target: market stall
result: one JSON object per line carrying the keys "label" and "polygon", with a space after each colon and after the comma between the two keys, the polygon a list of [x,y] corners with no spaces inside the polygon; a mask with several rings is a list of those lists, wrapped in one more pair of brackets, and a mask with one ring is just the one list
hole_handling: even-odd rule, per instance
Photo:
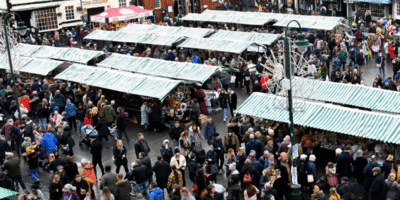
{"label": "market stall", "polygon": [[126,7],[110,8],[103,12],[96,15],[94,15],[90,16],[91,20],[93,24],[93,28],[100,28],[105,27],[110,30],[125,26],[126,24],[132,20],[140,20],[140,19],[144,20],[146,17],[153,16],[153,12],[152,10],[148,10],[138,7],[134,5],[130,5],[132,6]]}
{"label": "market stall", "polygon": [[195,38],[202,38],[214,32],[214,29],[204,28],[192,28],[184,27],[166,26],[162,26],[151,24],[152,25],[146,24],[129,24],[118,31],[121,32],[133,33],[148,34],[167,35],[178,36],[179,36]]}
{"label": "market stall", "polygon": [[[353,150],[357,148],[362,149],[369,155],[374,154],[380,159],[377,160],[384,160],[389,153],[398,156],[400,155],[400,150],[398,144],[400,144],[400,115],[395,115],[378,113],[324,103],[309,102],[307,101],[298,106],[303,106],[305,112],[294,112],[294,121],[296,128],[294,133],[296,142],[300,143],[303,136],[311,131],[314,152],[325,152],[325,154],[320,154],[320,165],[325,166],[327,161],[331,161],[335,158],[334,150],[340,147],[351,146]],[[285,109],[281,109],[277,104],[285,98],[268,94],[258,93],[253,93],[235,112],[245,115],[260,118],[263,129],[267,130],[270,124],[289,124],[289,112]]]}
{"label": "market stall", "polygon": [[[19,72],[30,74],[34,74],[43,76],[47,76],[48,75],[58,67],[63,64],[63,63],[64,62],[47,59],[32,58],[28,57],[23,57],[21,56],[19,61],[17,62],[19,63],[13,63],[14,65],[17,64],[17,66],[13,66],[14,71],[18,73]],[[8,62],[7,63],[1,62],[1,61],[5,59],[0,59],[0,65],[0,69],[5,69],[7,73],[8,71],[9,73],[10,69]]]}
{"label": "market stall", "polygon": [[111,56],[100,63],[96,66],[107,68],[149,75],[182,80],[192,82],[197,82],[202,84],[218,70],[218,68],[212,66],[189,63],[178,62],[161,60],[159,59],[136,57],[130,56],[113,53]]}

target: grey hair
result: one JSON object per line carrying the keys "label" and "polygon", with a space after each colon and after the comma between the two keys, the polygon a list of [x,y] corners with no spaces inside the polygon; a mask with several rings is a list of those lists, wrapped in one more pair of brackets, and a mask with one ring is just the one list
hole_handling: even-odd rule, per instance
{"label": "grey hair", "polygon": [[251,158],[255,158],[256,157],[256,153],[255,150],[251,150],[249,155],[250,155]]}

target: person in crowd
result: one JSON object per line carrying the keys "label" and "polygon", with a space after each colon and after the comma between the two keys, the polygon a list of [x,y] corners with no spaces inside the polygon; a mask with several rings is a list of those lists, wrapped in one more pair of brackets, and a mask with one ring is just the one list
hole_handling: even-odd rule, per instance
{"label": "person in crowd", "polygon": [[187,158],[190,147],[188,136],[188,131],[183,131],[180,135],[178,148],[181,155],[182,155],[186,158]]}
{"label": "person in crowd", "polygon": [[250,134],[249,138],[250,138],[249,142],[247,143],[245,148],[246,150],[246,155],[249,155],[250,151],[253,150],[256,152],[256,156],[257,158],[261,156],[262,152],[262,147],[261,143],[254,138],[254,134]]}
{"label": "person in crowd", "polygon": [[250,181],[246,180],[245,182],[244,180],[244,184],[243,186],[244,190],[243,195],[244,193],[244,199],[247,200],[255,200],[257,199],[257,195],[259,192],[259,190],[253,185],[252,185]]}
{"label": "person in crowd", "polygon": [[321,190],[320,189],[317,185],[314,185],[313,188],[313,192],[311,196],[311,200],[323,200],[325,199],[325,195],[323,191]]}
{"label": "person in crowd", "polygon": [[[380,167],[374,167],[372,170],[373,176],[375,176],[375,178],[372,182],[371,184],[370,191],[371,199],[385,199],[386,194],[385,181],[384,176],[381,172],[381,171]],[[390,189],[389,187],[388,189]]]}
{"label": "person in crowd", "polygon": [[139,158],[141,161],[142,165],[146,166],[146,171],[147,179],[149,183],[153,182],[153,173],[150,157],[145,155],[144,151],[139,153]]}
{"label": "person in crowd", "polygon": [[67,163],[63,166],[64,168],[64,170],[67,175],[69,181],[71,181],[75,179],[75,176],[79,174],[78,169],[78,167],[76,163],[72,162],[72,157],[68,155],[65,158],[65,162]]}
{"label": "person in crowd", "polygon": [[20,160],[20,158],[18,157],[14,157],[14,154],[10,152],[6,152],[5,155],[6,162],[1,166],[3,171],[7,172],[7,176],[13,180],[17,185],[18,187],[18,183],[25,191],[26,187],[21,175]]}
{"label": "person in crowd", "polygon": [[172,172],[171,173],[168,178],[167,190],[168,188],[171,192],[173,188],[175,188],[176,185],[183,186],[183,179],[181,171],[179,170],[178,169],[176,165],[171,165]]}
{"label": "person in crowd", "polygon": [[116,122],[118,133],[118,138],[121,139],[122,137],[122,133],[124,133],[126,139],[129,144],[129,139],[127,133],[127,129],[126,131],[127,124],[125,114],[123,111],[124,110],[120,107],[118,107],[117,110],[118,115],[117,116]]}
{"label": "person in crowd", "polygon": [[326,169],[327,180],[329,185],[332,187],[335,187],[338,183],[338,179],[335,165],[331,162],[328,162]]}
{"label": "person in crowd", "polygon": [[136,157],[139,158],[139,153],[142,152],[143,152],[147,157],[150,151],[150,148],[147,142],[144,137],[143,133],[139,133],[138,135],[138,139],[135,143],[135,149]]}
{"label": "person in crowd", "polygon": [[106,120],[102,114],[99,115],[99,120],[98,120],[96,125],[95,127],[98,133],[98,139],[101,143],[104,138],[106,142],[106,147],[108,150],[109,146],[109,140],[108,135],[110,135],[110,131],[107,125],[107,124]]}
{"label": "person in crowd", "polygon": [[216,133],[216,127],[213,121],[211,120],[213,120],[210,116],[204,126],[204,137],[205,141],[209,144],[207,145],[211,145],[212,139],[213,138],[215,133]]}
{"label": "person in crowd", "polygon": [[147,194],[149,194],[147,182],[148,177],[147,176],[147,169],[145,165],[142,165],[141,160],[137,159],[133,164],[132,162],[132,169],[127,176],[127,179],[130,180],[135,180],[136,182],[136,189],[138,193]]}
{"label": "person in crowd", "polygon": [[188,138],[189,142],[191,148],[198,147],[202,147],[201,142],[202,140],[205,141],[205,139],[201,133],[200,131],[200,127],[197,125],[195,124],[190,127],[189,128],[189,134]]}
{"label": "person in crowd", "polygon": [[180,174],[181,174],[183,182],[184,183],[179,185],[186,186],[185,175],[186,164],[186,160],[184,156],[180,154],[179,150],[176,150],[175,152],[175,156],[171,158],[170,165],[172,169],[172,166],[175,166],[177,170],[181,172]]}
{"label": "person in crowd", "polygon": [[[113,153],[115,161],[116,168],[116,172],[118,175],[121,166],[123,166],[126,174],[129,172],[127,164],[128,163],[127,156],[127,151],[124,145],[123,144],[122,140],[117,140],[117,141],[113,148]],[[110,189],[112,189],[111,187]]]}
{"label": "person in crowd", "polygon": [[104,187],[102,190],[101,200],[115,200],[114,196],[111,192],[111,191],[108,187]]}
{"label": "person in crowd", "polygon": [[219,173],[220,174],[226,170],[223,169],[224,161],[224,149],[223,145],[222,140],[220,137],[219,133],[215,133],[214,136],[214,138],[211,143],[213,145],[214,151],[215,153],[216,151],[217,158],[216,163],[218,167]]}
{"label": "person in crowd", "polygon": [[50,200],[59,200],[61,199],[63,194],[62,190],[62,186],[60,182],[60,177],[57,173],[53,178],[52,182],[50,184],[49,188],[50,196]]}
{"label": "person in crowd", "polygon": [[161,147],[160,152],[162,156],[164,161],[168,163],[169,163],[174,154],[171,147],[169,145],[169,141],[170,140],[166,139],[163,141],[163,145]]}
{"label": "person in crowd", "polygon": [[102,162],[102,145],[101,141],[98,140],[95,136],[91,136],[90,139],[91,144],[90,145],[90,152],[92,155],[92,160],[94,172],[95,172],[97,176],[97,172],[96,168],[98,164],[100,168],[102,173],[102,177],[104,174],[104,168]]}
{"label": "person in crowd", "polygon": [[399,185],[397,181],[396,180],[396,174],[392,173],[390,173],[385,181],[386,196],[386,200],[395,200],[399,198],[398,193],[399,189]]}
{"label": "person in crowd", "polygon": [[152,182],[150,185],[150,187],[149,200],[151,200],[164,199],[164,195],[163,188],[157,187],[157,183],[156,182]]}
{"label": "person in crowd", "polygon": [[317,177],[316,167],[315,163],[316,159],[315,155],[310,155],[308,163],[307,162],[306,167],[307,175],[312,175],[312,180],[308,180],[309,186],[309,187],[314,188],[315,183],[316,185]]}
{"label": "person in crowd", "polygon": [[158,155],[157,158],[157,162],[154,164],[153,169],[154,174],[155,172],[156,181],[158,185],[161,189],[167,188],[168,180],[168,178],[172,171],[170,166],[169,163],[164,160],[162,155]]}
{"label": "person in crowd", "polygon": [[[88,193],[89,188],[89,184],[83,179],[81,175],[77,174],[79,175],[76,175],[72,182],[70,183],[73,187],[77,188],[75,190],[79,197],[79,199],[83,199],[85,198],[87,193]],[[72,189],[74,188],[69,188]]]}
{"label": "person in crowd", "polygon": [[68,178],[68,176],[64,170],[64,167],[60,165],[58,166],[57,167],[57,171],[54,173],[60,176],[60,182],[61,186],[65,186],[64,185],[69,183],[70,182]]}
{"label": "person in crowd", "polygon": [[344,152],[343,152],[339,155],[338,156],[337,161],[337,165],[338,179],[341,179],[342,177],[346,177],[350,178],[352,173],[351,169],[353,164],[353,158],[350,154],[351,150],[350,147],[346,147]]}
{"label": "person in crowd", "polygon": [[179,141],[181,133],[185,130],[184,129],[180,124],[178,121],[176,121],[174,127],[170,130],[169,134],[171,138],[174,142],[174,147],[180,146],[179,145]]}
{"label": "person in crowd", "polygon": [[[122,200],[130,200],[131,198],[130,193],[132,189],[132,188],[128,180],[124,178],[122,174],[118,174],[117,176],[117,180],[115,189],[114,194],[115,199]],[[145,194],[149,194],[147,189],[147,193]],[[138,191],[139,193],[139,190]]]}
{"label": "person in crowd", "polygon": [[368,199],[369,197],[370,189],[375,178],[375,176],[373,172],[373,169],[379,166],[377,162],[376,161],[376,156],[372,154],[370,162],[367,164],[363,170],[363,174],[365,178],[364,180],[363,189],[363,195],[364,199]]}
{"label": "person in crowd", "polygon": [[62,192],[63,192],[62,199],[75,200],[80,200],[80,198],[76,191],[77,188],[70,184],[67,184],[63,187]]}
{"label": "person in crowd", "polygon": [[111,167],[110,165],[106,165],[105,168],[105,173],[102,177],[102,178],[100,182],[100,190],[103,190],[104,193],[104,190],[106,187],[109,192],[110,190],[110,193],[114,193],[114,190],[116,186],[117,180],[117,175],[115,172],[111,171]]}
{"label": "person in crowd", "polygon": [[330,187],[329,194],[330,192],[330,196],[329,200],[340,200],[341,198],[339,194],[337,193],[336,188],[332,187],[331,189]]}

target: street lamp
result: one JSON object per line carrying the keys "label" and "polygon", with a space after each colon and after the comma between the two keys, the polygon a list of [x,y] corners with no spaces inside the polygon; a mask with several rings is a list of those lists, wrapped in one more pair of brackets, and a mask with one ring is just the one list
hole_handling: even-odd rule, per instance
{"label": "street lamp", "polygon": [[[21,20],[21,18],[17,13],[9,13],[5,15],[3,23],[4,33],[5,42],[8,55],[10,70],[12,78],[12,83],[14,99],[16,100],[18,115],[18,119],[20,123],[22,123],[21,116],[21,114],[18,100],[18,96],[16,87],[16,83],[13,69],[11,53],[9,44],[8,37],[9,32],[7,29],[7,17],[11,16],[9,15],[12,14],[13,14],[19,17],[20,20]],[[18,21],[20,22],[17,23],[17,27],[16,31],[21,35],[25,35],[27,31],[27,27],[25,26],[23,21]]]}
{"label": "street lamp", "polygon": [[[299,22],[295,20],[291,20],[287,25],[285,31],[284,45],[285,67],[286,73],[286,77],[289,81],[289,87],[287,88],[288,94],[288,104],[290,127],[291,137],[292,159],[295,151],[294,146],[295,143],[294,138],[294,130],[293,109],[292,90],[291,75],[291,63],[290,46],[290,42],[288,36],[288,31],[290,23],[293,22],[297,23],[299,26],[299,32],[297,36],[297,39],[295,43],[297,49],[302,53],[304,53],[307,49],[308,45],[308,41],[303,33],[301,33],[301,26]],[[292,172],[292,188],[293,200],[301,200],[301,193],[300,188],[301,186],[296,182],[298,181],[293,179],[297,178],[297,176],[293,176],[293,170],[291,170]],[[292,165],[293,167],[293,163],[292,161]]]}

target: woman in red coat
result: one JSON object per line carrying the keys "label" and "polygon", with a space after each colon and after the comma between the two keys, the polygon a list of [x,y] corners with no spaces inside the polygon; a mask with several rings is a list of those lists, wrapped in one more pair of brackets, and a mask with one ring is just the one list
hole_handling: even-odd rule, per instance
{"label": "woman in red coat", "polygon": [[394,59],[395,58],[395,54],[394,49],[392,44],[389,44],[388,47],[389,53],[390,61]]}

